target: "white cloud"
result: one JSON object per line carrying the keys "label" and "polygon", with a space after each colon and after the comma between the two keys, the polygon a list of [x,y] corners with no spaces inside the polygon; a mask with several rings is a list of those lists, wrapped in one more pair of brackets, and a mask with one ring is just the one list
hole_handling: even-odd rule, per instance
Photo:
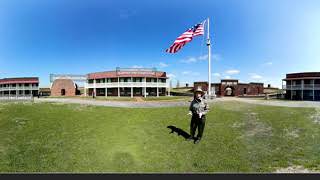
{"label": "white cloud", "polygon": [[168,65],[168,64],[161,62],[159,63],[159,67],[167,67]]}
{"label": "white cloud", "polygon": [[192,63],[197,61],[198,60],[194,57],[189,57],[189,58],[182,60],[181,61],[181,62],[186,63]]}
{"label": "white cloud", "polygon": [[171,78],[175,78],[177,76],[171,73],[166,75],[168,76],[167,77]]}
{"label": "white cloud", "polygon": [[133,65],[132,68],[143,68],[143,66],[137,65]]}
{"label": "white cloud", "polygon": [[182,74],[184,75],[188,75],[197,76],[201,74],[198,72],[187,71],[183,71]]}
{"label": "white cloud", "polygon": [[274,63],[270,62],[265,62],[267,63],[264,63],[261,65],[266,66],[270,66]]}
{"label": "white cloud", "polygon": [[255,73],[249,73],[250,78],[252,79],[259,80],[257,79],[262,79],[262,76]]}
{"label": "white cloud", "polygon": [[[194,57],[190,57],[182,60],[179,62],[188,63],[193,63],[201,61],[206,61],[208,59],[208,55],[201,55],[203,56]],[[211,59],[214,60],[220,60],[221,58],[222,57],[218,54],[212,54]]]}
{"label": "white cloud", "polygon": [[213,73],[212,75],[216,77],[220,77],[222,75],[219,73]]}
{"label": "white cloud", "polygon": [[220,54],[212,54],[211,57],[211,59],[217,61],[221,60],[221,58]]}
{"label": "white cloud", "polygon": [[191,73],[191,71],[183,71],[182,73],[183,75],[187,75]]}
{"label": "white cloud", "polygon": [[204,56],[199,56],[198,59],[201,60],[207,60],[208,59],[208,55],[202,55]]}
{"label": "white cloud", "polygon": [[229,70],[225,71],[225,73],[230,75],[239,74],[240,72],[241,71],[234,69]]}
{"label": "white cloud", "polygon": [[231,76],[227,75],[223,77],[226,79],[231,79]]}

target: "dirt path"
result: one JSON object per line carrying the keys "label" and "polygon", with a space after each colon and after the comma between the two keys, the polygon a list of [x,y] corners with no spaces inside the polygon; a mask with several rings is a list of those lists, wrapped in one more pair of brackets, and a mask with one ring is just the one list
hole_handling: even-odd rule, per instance
{"label": "dirt path", "polygon": [[298,101],[280,100],[273,100],[255,99],[245,98],[229,97],[226,97],[222,98],[218,98],[213,101],[219,102],[220,101],[236,101],[249,103],[253,104],[264,105],[276,106],[293,107],[312,107],[317,108],[315,107],[320,107],[320,101]]}

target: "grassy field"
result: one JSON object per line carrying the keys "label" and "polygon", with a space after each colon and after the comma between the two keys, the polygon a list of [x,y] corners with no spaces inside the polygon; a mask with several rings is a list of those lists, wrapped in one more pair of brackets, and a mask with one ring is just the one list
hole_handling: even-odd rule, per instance
{"label": "grassy field", "polygon": [[311,116],[320,112],[310,108],[292,108],[255,105],[236,102],[221,102],[213,106],[208,116],[203,139],[199,144],[194,144],[175,134],[169,134],[168,125],[173,125],[189,132],[189,118],[186,107],[164,108],[148,108],[144,109],[100,107],[52,103],[0,103],[0,172],[272,172],[279,168],[297,165],[316,170],[320,170],[320,147],[319,116]]}

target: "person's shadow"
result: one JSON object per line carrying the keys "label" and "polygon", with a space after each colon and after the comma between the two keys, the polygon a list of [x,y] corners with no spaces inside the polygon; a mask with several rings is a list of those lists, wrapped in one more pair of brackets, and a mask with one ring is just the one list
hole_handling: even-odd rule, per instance
{"label": "person's shadow", "polygon": [[186,139],[186,140],[191,137],[191,135],[183,130],[172,125],[170,125],[166,127],[172,130],[171,131],[170,134],[176,132],[179,137],[180,135]]}

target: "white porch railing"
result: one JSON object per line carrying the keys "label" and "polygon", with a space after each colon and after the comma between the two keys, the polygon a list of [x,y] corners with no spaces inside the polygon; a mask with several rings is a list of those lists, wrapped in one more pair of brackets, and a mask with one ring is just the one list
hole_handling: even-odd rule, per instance
{"label": "white porch railing", "polygon": [[283,85],[283,89],[292,90],[303,90],[301,89],[306,90],[320,90],[320,84],[304,84],[303,86],[301,85]]}
{"label": "white porch railing", "polygon": [[[167,87],[167,83],[162,83],[150,82],[144,83],[146,82],[119,82],[119,87],[152,87],[158,87],[163,88]],[[114,88],[118,87],[118,82],[115,82],[111,83],[99,83],[93,84],[85,83],[85,88]]]}
{"label": "white porch railing", "polygon": [[34,97],[30,94],[28,95],[0,95],[0,100],[32,100],[33,98]]}
{"label": "white porch railing", "polygon": [[0,87],[0,91],[4,91],[13,90],[11,91],[20,90],[39,90],[39,87],[37,86],[32,86],[22,87],[16,86],[18,87]]}

